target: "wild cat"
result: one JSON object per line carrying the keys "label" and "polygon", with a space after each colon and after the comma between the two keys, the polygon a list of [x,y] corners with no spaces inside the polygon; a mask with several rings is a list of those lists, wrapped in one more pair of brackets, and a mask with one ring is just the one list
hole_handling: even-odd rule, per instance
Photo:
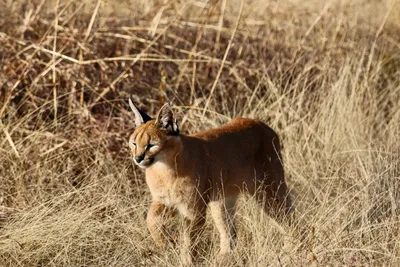
{"label": "wild cat", "polygon": [[182,255],[185,263],[190,263],[195,259],[198,252],[198,237],[202,230],[206,215],[206,208],[210,208],[211,214],[220,235],[220,247],[219,256],[223,256],[232,252],[236,234],[234,224],[235,206],[239,193],[246,192],[254,196],[269,214],[279,213],[283,214],[291,212],[291,202],[285,181],[278,135],[269,127],[261,121],[243,118],[238,118],[221,127],[190,135],[180,134],[176,119],[169,104],[165,104],[158,113],[156,119],[152,119],[145,113],[139,110],[129,98],[130,106],[135,116],[136,129],[130,137],[129,145],[133,155],[134,162],[141,168],[145,169],[146,181],[152,196],[152,201],[147,217],[147,226],[152,237],[158,246],[165,248],[168,243],[168,233],[164,226],[165,211],[171,208],[177,210],[185,219],[185,230],[183,244],[184,251]]}

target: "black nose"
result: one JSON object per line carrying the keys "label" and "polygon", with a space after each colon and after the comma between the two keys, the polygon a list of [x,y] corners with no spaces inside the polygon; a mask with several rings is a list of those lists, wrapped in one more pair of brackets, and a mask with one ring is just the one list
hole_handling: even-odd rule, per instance
{"label": "black nose", "polygon": [[142,161],[143,161],[143,160],[145,156],[143,155],[139,155],[141,156],[136,156],[135,159],[136,162],[139,163]]}

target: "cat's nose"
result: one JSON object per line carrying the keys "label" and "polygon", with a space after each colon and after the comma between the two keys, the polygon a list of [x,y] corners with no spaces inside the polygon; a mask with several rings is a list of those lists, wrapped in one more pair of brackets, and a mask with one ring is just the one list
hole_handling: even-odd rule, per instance
{"label": "cat's nose", "polygon": [[141,160],[142,162],[145,156],[143,155],[139,155],[141,156],[135,156],[135,160],[138,164],[139,162],[140,164]]}

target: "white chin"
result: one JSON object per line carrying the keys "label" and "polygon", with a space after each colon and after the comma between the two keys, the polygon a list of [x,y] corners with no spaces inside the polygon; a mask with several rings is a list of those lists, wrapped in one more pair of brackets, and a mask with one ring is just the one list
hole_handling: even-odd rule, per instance
{"label": "white chin", "polygon": [[152,159],[148,159],[139,163],[133,158],[134,163],[139,167],[143,169],[145,169],[152,165],[154,162],[154,160]]}
{"label": "white chin", "polygon": [[137,163],[136,160],[134,160],[135,164],[142,169],[147,169],[145,168],[149,167],[149,165],[141,163]]}
{"label": "white chin", "polygon": [[140,164],[138,164],[136,165],[143,169],[146,169],[147,167],[147,166]]}
{"label": "white chin", "polygon": [[143,169],[146,167],[144,166],[141,164],[140,164],[133,158],[134,163],[139,167]]}

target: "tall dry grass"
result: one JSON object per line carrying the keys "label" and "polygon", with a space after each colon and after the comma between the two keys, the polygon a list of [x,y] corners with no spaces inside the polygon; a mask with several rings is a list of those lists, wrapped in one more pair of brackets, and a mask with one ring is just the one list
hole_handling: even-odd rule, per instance
{"label": "tall dry grass", "polygon": [[[141,171],[134,167],[127,150],[127,137],[134,128],[126,100],[131,93],[148,113],[155,113],[162,101],[172,101],[180,118],[183,132],[194,132],[220,125],[235,117],[241,116],[261,119],[276,129],[282,139],[285,170],[296,208],[296,223],[290,228],[278,225],[266,217],[249,197],[241,200],[237,218],[238,242],[231,264],[241,266],[398,266],[400,262],[400,53],[400,7],[398,1],[204,1],[6,1],[1,4],[0,31],[0,145],[0,266],[180,266],[179,246],[162,252],[154,246],[145,227],[145,216],[150,197]],[[218,246],[216,229],[208,222],[201,265],[216,265],[214,256]],[[179,220],[175,220],[172,227],[179,229]]]}

